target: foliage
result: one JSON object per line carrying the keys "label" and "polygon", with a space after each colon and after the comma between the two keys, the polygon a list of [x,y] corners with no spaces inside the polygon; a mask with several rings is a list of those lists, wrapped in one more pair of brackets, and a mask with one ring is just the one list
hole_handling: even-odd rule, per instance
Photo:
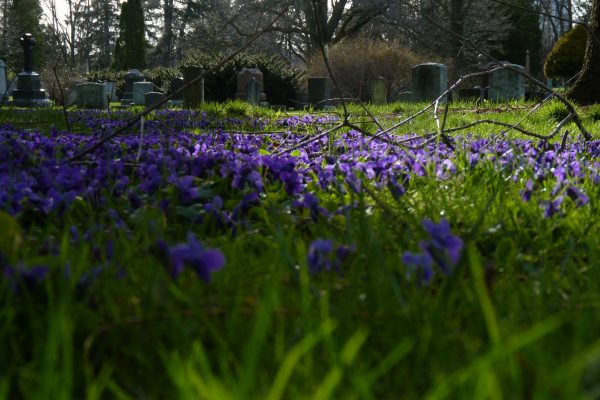
{"label": "foliage", "polygon": [[587,38],[587,33],[584,25],[576,25],[574,28],[567,32],[564,36],[560,38],[546,58],[544,65],[544,74],[549,77],[559,77],[570,78],[579,72],[583,64]]}
{"label": "foliage", "polygon": [[538,14],[524,10],[527,9],[536,9],[535,0],[518,0],[511,2],[508,13],[511,27],[505,40],[501,42],[502,48],[493,54],[498,58],[505,60],[524,66],[526,62],[526,54],[529,50],[530,60],[530,70],[533,75],[537,75],[542,69],[541,53],[542,41],[542,32],[540,27]]}
{"label": "foliage", "polygon": [[116,42],[114,55],[113,68],[118,70],[133,69],[144,69],[146,65],[145,44],[145,34],[144,15],[141,0],[127,0],[121,7],[121,12],[119,20],[119,36]]}
{"label": "foliage", "polygon": [[[425,56],[416,53],[397,42],[373,41],[359,38],[346,40],[332,47],[329,51],[329,59],[334,74],[345,97],[369,101],[371,95],[369,83],[380,77],[385,79],[388,89],[388,94],[391,99],[404,88],[410,87],[411,81],[411,68],[415,65],[426,60]],[[308,72],[309,76],[328,76],[322,56],[318,53],[309,61]]]}
{"label": "foliage", "polygon": [[[303,73],[300,69],[294,67],[286,60],[279,56],[260,54],[242,53],[234,58],[217,70],[207,75],[205,79],[205,91],[207,100],[220,101],[234,98],[237,88],[237,73],[244,68],[252,68],[256,67],[263,73],[264,91],[267,96],[267,101],[273,104],[281,104],[285,105],[294,104]],[[207,70],[216,66],[226,57],[225,53],[210,54],[202,52],[193,52],[180,64],[179,69],[189,66],[202,68]]]}

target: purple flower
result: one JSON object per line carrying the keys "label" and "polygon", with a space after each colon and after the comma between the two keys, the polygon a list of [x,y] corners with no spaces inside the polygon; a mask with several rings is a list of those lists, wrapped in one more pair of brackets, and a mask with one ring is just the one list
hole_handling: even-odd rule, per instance
{"label": "purple flower", "polygon": [[319,238],[312,241],[309,247],[307,257],[307,262],[310,274],[315,274],[323,270],[327,271],[334,270],[339,271],[341,264],[349,255],[355,251],[355,246],[341,245],[335,248],[334,248],[332,240]]}
{"label": "purple flower", "polygon": [[561,196],[557,196],[554,200],[550,201],[547,201],[543,203],[544,207],[544,218],[549,218],[556,214],[560,212],[560,207],[565,197]]}
{"label": "purple flower", "polygon": [[417,253],[405,252],[402,257],[402,262],[408,267],[412,269],[406,273],[409,277],[413,274],[418,274],[418,280],[422,283],[427,284],[431,281],[433,274],[433,260],[429,254],[430,253]]}
{"label": "purple flower", "polygon": [[15,268],[8,266],[4,267],[4,277],[10,282],[10,286],[14,292],[19,292],[21,288],[28,290],[34,290],[39,284],[43,282],[49,273],[49,269],[47,266],[39,265],[26,268],[22,265],[19,265]]}
{"label": "purple flower", "polygon": [[307,261],[310,273],[314,274],[322,270],[331,270],[331,261],[329,255],[332,250],[333,246],[333,240],[316,239],[312,241],[309,247],[307,257]]}
{"label": "purple flower", "polygon": [[589,197],[576,187],[572,186],[570,186],[566,189],[566,193],[571,199],[575,204],[577,208],[578,207],[585,205],[589,203]]}
{"label": "purple flower", "polygon": [[521,197],[525,202],[529,202],[531,198],[533,186],[533,184],[532,180],[528,180],[525,185],[525,189],[522,191],[521,192]]}
{"label": "purple flower", "polygon": [[429,239],[420,241],[419,245],[421,253],[412,253],[408,252],[404,253],[403,258],[404,264],[413,268],[413,270],[419,273],[423,282],[429,282],[433,274],[431,266],[435,263],[445,275],[450,275],[454,266],[459,262],[463,246],[463,240],[452,234],[449,222],[444,218],[437,224],[427,219],[423,221],[423,227],[429,235]]}
{"label": "purple flower", "polygon": [[208,283],[210,281],[212,273],[222,268],[225,263],[225,258],[221,251],[214,249],[205,249],[199,242],[193,233],[189,231],[186,243],[183,243],[170,247],[162,240],[157,242],[157,246],[162,253],[167,256],[168,269],[173,279],[176,279],[186,266],[192,268],[201,279]]}

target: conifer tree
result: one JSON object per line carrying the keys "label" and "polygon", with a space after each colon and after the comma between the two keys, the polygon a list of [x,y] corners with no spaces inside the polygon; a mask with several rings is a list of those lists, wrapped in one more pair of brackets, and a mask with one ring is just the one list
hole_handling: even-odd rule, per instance
{"label": "conifer tree", "polygon": [[145,34],[144,15],[141,0],[128,0],[122,5],[119,23],[119,36],[116,42],[114,57],[113,68],[120,70],[133,69],[131,68],[142,69],[146,67],[145,42]]}

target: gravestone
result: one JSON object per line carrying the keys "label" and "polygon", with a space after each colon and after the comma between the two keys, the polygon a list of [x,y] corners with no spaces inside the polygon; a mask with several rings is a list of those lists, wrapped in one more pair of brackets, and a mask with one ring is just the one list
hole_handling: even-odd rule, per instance
{"label": "gravestone", "polygon": [[[184,100],[183,105],[188,108],[195,108],[200,106],[204,104],[204,77],[192,85],[188,87],[185,91],[183,96]],[[201,67],[183,67],[183,74],[184,84],[188,84],[204,72]]]}
{"label": "gravestone", "polygon": [[[525,86],[524,77],[511,69],[506,68],[495,71],[490,74],[490,82],[488,96],[491,101],[522,100],[525,94]],[[524,67],[516,64],[503,64],[515,68],[522,69],[524,72]]]}
{"label": "gravestone", "polygon": [[371,92],[371,103],[376,104],[383,104],[387,103],[387,84],[385,78],[380,77],[372,81],[370,86]]}
{"label": "gravestone", "polygon": [[150,92],[154,92],[155,88],[153,82],[148,82],[142,81],[144,82],[133,82],[133,103],[136,105],[145,105],[145,94]]}
{"label": "gravestone", "polygon": [[[171,82],[169,88],[169,92],[170,94],[174,93],[180,89],[185,85],[184,79],[181,77],[177,77],[179,78],[174,78]],[[178,94],[171,99],[173,100],[183,100],[184,98],[184,93],[180,93]]]}
{"label": "gravestone", "polygon": [[332,83],[330,78],[326,77],[309,77],[308,80],[308,102],[312,107],[316,109],[320,108],[324,108],[332,105],[331,98],[331,89]]}
{"label": "gravestone", "polygon": [[458,96],[459,100],[468,101],[483,101],[484,97],[484,92],[482,88],[478,86],[477,87],[461,89],[458,90]]}
{"label": "gravestone", "polygon": [[144,97],[145,101],[145,106],[148,107],[153,105],[157,103],[161,100],[166,97],[164,93],[158,92],[147,92]]}
{"label": "gravestone", "polygon": [[107,97],[108,101],[111,102],[117,101],[116,90],[117,86],[117,82],[115,81],[106,81],[102,83],[104,83],[105,91],[105,97]]}
{"label": "gravestone", "polygon": [[253,104],[258,104],[266,101],[266,95],[263,91],[264,85],[264,78],[263,74],[259,69],[255,68],[243,68],[237,75],[237,82],[236,99],[244,100],[251,102],[247,97],[248,82],[254,81],[258,84],[257,89],[258,87],[259,98],[258,103]]}
{"label": "gravestone", "polygon": [[8,100],[8,88],[6,76],[6,65],[4,61],[0,59],[0,105],[1,105],[5,104]]}
{"label": "gravestone", "polygon": [[127,72],[124,77],[124,81],[123,92],[121,98],[121,104],[126,105],[132,104],[134,102],[133,95],[133,84],[136,82],[144,82],[145,78],[144,74],[140,71],[136,69],[132,69]]}
{"label": "gravestone", "polygon": [[413,101],[433,101],[448,89],[447,78],[447,68],[444,64],[434,63],[426,63],[417,65],[412,68],[412,77]]}
{"label": "gravestone", "polygon": [[33,71],[33,47],[36,41],[30,33],[26,33],[19,39],[24,52],[24,68],[23,72],[19,73],[17,77],[17,87],[12,93],[13,98],[12,105],[22,107],[48,107],[52,104],[48,99],[45,91],[42,87],[42,82],[39,74]]}
{"label": "gravestone", "polygon": [[257,80],[249,80],[246,84],[244,101],[255,105],[259,105],[260,103],[261,91],[261,87]]}
{"label": "gravestone", "polygon": [[75,87],[76,95],[76,103],[78,107],[87,108],[99,108],[106,109],[108,105],[108,101],[107,101],[105,85],[101,83],[88,82],[84,83],[78,84]]}
{"label": "gravestone", "polygon": [[413,93],[409,91],[405,91],[398,94],[397,99],[398,102],[412,102],[413,100]]}

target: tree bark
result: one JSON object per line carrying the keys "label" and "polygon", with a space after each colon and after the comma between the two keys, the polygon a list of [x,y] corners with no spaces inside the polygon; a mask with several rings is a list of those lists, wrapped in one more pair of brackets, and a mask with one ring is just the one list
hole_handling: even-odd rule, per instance
{"label": "tree bark", "polygon": [[590,17],[588,35],[583,66],[579,76],[575,83],[567,93],[567,96],[576,102],[582,105],[586,105],[600,102],[600,0],[593,0],[592,9]]}

